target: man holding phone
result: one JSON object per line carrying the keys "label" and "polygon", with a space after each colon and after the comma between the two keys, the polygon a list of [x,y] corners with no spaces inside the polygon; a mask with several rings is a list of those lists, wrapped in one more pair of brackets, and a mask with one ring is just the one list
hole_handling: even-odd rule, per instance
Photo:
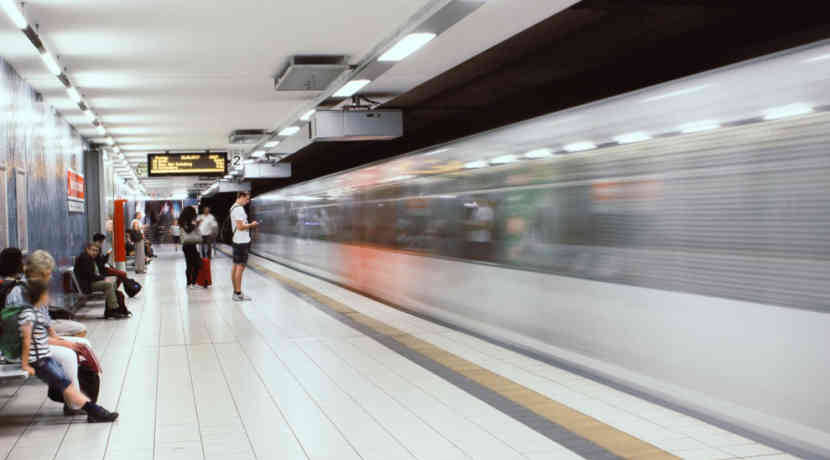
{"label": "man holding phone", "polygon": [[247,214],[244,208],[250,201],[250,196],[248,192],[238,192],[236,201],[230,210],[231,223],[233,231],[233,258],[232,279],[234,292],[232,297],[234,301],[250,301],[251,298],[243,294],[241,289],[242,281],[242,277],[248,258],[251,239],[249,229],[256,227],[259,223],[255,221],[248,223]]}

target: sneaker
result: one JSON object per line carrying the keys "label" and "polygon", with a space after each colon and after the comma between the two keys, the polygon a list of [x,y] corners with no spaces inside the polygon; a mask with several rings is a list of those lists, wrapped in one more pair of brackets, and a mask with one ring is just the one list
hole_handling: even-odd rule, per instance
{"label": "sneaker", "polygon": [[105,309],[104,318],[105,319],[115,318],[116,319],[122,319],[126,317],[126,316],[118,311],[118,309]]}
{"label": "sneaker", "polygon": [[64,405],[63,410],[63,414],[66,416],[73,416],[82,415],[86,413],[83,409],[73,409],[69,406],[65,404]]}
{"label": "sneaker", "polygon": [[107,410],[100,406],[95,405],[94,409],[88,412],[87,423],[105,423],[114,422],[118,418],[119,414],[116,412],[111,412]]}
{"label": "sneaker", "polygon": [[244,301],[244,296],[241,294],[236,294],[234,293],[232,297],[232,300],[237,301]]}
{"label": "sneaker", "polygon": [[128,310],[125,306],[121,306],[121,307],[115,310],[115,313],[122,315],[124,317],[130,317],[133,315],[131,311]]}
{"label": "sneaker", "polygon": [[243,294],[240,294],[241,299],[239,300],[244,301],[251,301],[252,299],[252,298]]}

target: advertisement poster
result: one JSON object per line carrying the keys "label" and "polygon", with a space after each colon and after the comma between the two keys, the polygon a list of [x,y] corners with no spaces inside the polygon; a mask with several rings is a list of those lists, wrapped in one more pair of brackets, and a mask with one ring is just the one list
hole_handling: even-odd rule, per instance
{"label": "advertisement poster", "polygon": [[84,178],[82,174],[76,172],[71,169],[67,169],[67,197],[68,213],[83,213],[85,209]]}

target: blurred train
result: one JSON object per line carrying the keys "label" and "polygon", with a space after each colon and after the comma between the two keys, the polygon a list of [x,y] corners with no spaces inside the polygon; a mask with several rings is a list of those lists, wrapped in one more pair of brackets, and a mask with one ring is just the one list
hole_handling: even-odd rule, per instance
{"label": "blurred train", "polygon": [[830,358],[830,111],[830,43],[822,42],[526,121],[461,140],[261,195],[253,200],[252,215],[262,222],[252,248],[256,254],[340,283],[389,302],[564,361],[595,374],[820,456],[830,454]]}

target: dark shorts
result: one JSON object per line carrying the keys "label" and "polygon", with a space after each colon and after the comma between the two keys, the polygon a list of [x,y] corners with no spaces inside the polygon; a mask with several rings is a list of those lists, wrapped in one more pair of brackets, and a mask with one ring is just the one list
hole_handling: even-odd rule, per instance
{"label": "dark shorts", "polygon": [[179,236],[173,236],[173,241],[175,244],[179,244],[181,239],[181,237]]}
{"label": "dark shorts", "polygon": [[233,260],[234,264],[247,264],[249,252],[250,243],[233,243]]}
{"label": "dark shorts", "polygon": [[61,365],[51,357],[43,358],[33,364],[37,377],[48,385],[50,389],[61,393],[71,385],[71,381],[67,376]]}

